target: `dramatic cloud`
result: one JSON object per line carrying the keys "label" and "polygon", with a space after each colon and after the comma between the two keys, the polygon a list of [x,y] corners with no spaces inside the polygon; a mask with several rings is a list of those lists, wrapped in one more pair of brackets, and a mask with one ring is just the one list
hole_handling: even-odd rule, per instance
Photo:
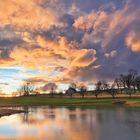
{"label": "dramatic cloud", "polygon": [[31,29],[45,28],[49,28],[51,25],[55,25],[55,24],[57,21],[57,17],[53,11],[51,9],[47,8],[43,8],[42,3],[43,5],[43,0],[31,0],[27,2],[28,1],[18,0],[5,0],[0,2],[0,10],[1,8],[0,15],[0,19],[1,23],[0,24],[1,26],[5,26],[11,24],[9,25],[15,26],[18,28],[26,29],[25,28],[32,30]]}
{"label": "dramatic cloud", "polygon": [[72,42],[69,43],[64,37],[59,38],[57,41],[51,41],[43,40],[43,39],[39,37],[38,39],[39,45],[44,48],[34,48],[34,49],[19,47],[14,48],[14,50],[10,53],[9,57],[11,58],[11,64],[20,65],[22,65],[28,68],[33,68],[40,69],[40,67],[44,68],[44,70],[49,66],[57,66],[62,67],[60,66],[66,67],[69,65],[73,67],[84,67],[89,65],[95,61],[96,59],[95,57],[96,51],[92,49],[87,50],[85,49],[81,49],[77,48],[78,46]]}
{"label": "dramatic cloud", "polygon": [[[115,77],[131,68],[137,69],[139,72],[140,48],[140,40],[139,42],[140,34],[140,17],[139,19],[140,11],[140,4],[139,0],[130,0],[126,1],[118,0],[117,1],[111,0],[100,0],[100,2],[96,0],[88,0],[84,1],[80,0],[75,1],[63,0],[32,0],[28,1],[24,0],[4,0],[0,2],[0,65],[1,69],[5,67],[15,68],[20,67],[26,69],[24,70],[20,69],[20,75],[16,74],[13,80],[20,83],[24,80],[40,86],[55,82],[58,84],[62,83],[67,84],[71,82],[80,82],[90,83],[100,79],[107,79],[111,80]],[[8,83],[10,74],[13,70],[9,69],[9,73],[4,72],[9,76],[5,75],[1,78],[5,79],[0,83]],[[24,76],[20,76],[22,72]],[[15,90],[17,88],[14,84]]]}
{"label": "dramatic cloud", "polygon": [[115,10],[113,8],[111,12],[105,11],[101,9],[97,11],[93,11],[90,13],[86,15],[80,17],[76,19],[74,24],[73,25],[75,28],[85,30],[86,32],[86,33],[83,40],[89,40],[96,43],[96,42],[100,41],[102,46],[105,47],[109,46],[109,43],[123,31],[127,28],[134,22],[140,21],[139,15],[140,11],[139,6],[136,6],[135,4],[128,2],[122,8]]}

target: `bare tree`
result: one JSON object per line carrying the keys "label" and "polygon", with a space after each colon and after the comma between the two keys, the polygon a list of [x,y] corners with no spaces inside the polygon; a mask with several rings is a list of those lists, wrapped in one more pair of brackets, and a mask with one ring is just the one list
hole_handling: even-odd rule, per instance
{"label": "bare tree", "polygon": [[107,90],[107,93],[111,95],[113,99],[114,97],[115,99],[117,92],[118,91],[114,88],[116,87],[115,83],[112,83]]}
{"label": "bare tree", "polygon": [[28,96],[32,93],[34,88],[33,89],[33,85],[30,84],[32,83],[26,83],[22,85],[19,91],[21,97],[23,95]]}
{"label": "bare tree", "polygon": [[135,81],[135,79],[137,75],[137,71],[132,69],[131,68],[128,72],[128,74],[124,75],[125,74],[121,74],[119,80],[120,78],[120,82],[122,82],[124,88],[132,89],[131,88],[135,85],[133,84]]}
{"label": "bare tree", "polygon": [[107,89],[108,91],[109,85],[109,83],[107,81],[104,80],[101,82],[102,90],[106,91]]}
{"label": "bare tree", "polygon": [[132,69],[131,68],[128,72],[128,74],[124,75],[125,74],[121,74],[119,79],[122,84],[124,89],[127,94],[129,94],[130,98],[131,96],[133,91],[135,91],[135,82],[137,74],[137,71]]}
{"label": "bare tree", "polygon": [[121,92],[122,94],[122,87],[123,89],[122,81],[121,83],[119,78],[116,78],[114,81],[115,84],[117,89],[117,92]]}
{"label": "bare tree", "polygon": [[97,100],[98,96],[102,91],[102,83],[103,82],[99,81],[95,84],[95,93],[96,98]]}
{"label": "bare tree", "polygon": [[126,75],[122,74],[120,74],[119,80],[122,85],[122,88],[125,89],[126,87],[126,79],[127,79]]}
{"label": "bare tree", "polygon": [[137,76],[135,80],[135,85],[138,91],[139,89],[140,91],[140,76]]}
{"label": "bare tree", "polygon": [[51,97],[54,97],[54,95],[56,92],[57,86],[56,85],[52,85],[50,91],[50,92]]}
{"label": "bare tree", "polygon": [[82,84],[82,85],[79,86],[80,93],[82,97],[83,99],[87,90],[87,87],[86,86]]}
{"label": "bare tree", "polygon": [[116,77],[114,81],[116,85],[118,90],[119,90],[121,86],[120,83],[119,79],[117,78]]}

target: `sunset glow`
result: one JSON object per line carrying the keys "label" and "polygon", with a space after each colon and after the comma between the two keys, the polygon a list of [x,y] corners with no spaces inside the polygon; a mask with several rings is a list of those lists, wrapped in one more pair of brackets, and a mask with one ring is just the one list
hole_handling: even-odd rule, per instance
{"label": "sunset glow", "polygon": [[94,83],[98,80],[111,80],[121,73],[125,73],[129,69],[133,68],[140,72],[140,0],[59,0],[1,0],[0,3],[0,83],[1,95],[6,94],[10,95],[15,93],[24,81],[29,82],[36,86],[37,89],[41,91],[45,88],[47,89],[50,84],[56,84],[58,87],[58,91],[64,91],[68,86],[68,84],[74,82],[78,84],[85,83],[90,89],[94,88]]}

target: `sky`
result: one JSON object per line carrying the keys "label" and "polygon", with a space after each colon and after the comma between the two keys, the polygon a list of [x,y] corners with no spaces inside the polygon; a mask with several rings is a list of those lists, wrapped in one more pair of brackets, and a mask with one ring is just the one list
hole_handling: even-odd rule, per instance
{"label": "sky", "polygon": [[120,74],[126,72],[132,68],[140,72],[140,0],[1,0],[0,3],[0,88],[2,93],[10,94],[17,91],[22,84],[26,81],[36,85],[40,90],[47,89],[50,85],[54,85],[58,86],[59,90],[63,90],[67,88],[68,84],[74,82],[79,84],[83,83],[90,86],[99,80],[112,80]]}

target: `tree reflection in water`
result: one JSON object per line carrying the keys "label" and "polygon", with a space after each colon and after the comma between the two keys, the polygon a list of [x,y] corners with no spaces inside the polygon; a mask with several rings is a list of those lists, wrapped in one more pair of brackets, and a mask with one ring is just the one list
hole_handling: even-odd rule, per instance
{"label": "tree reflection in water", "polygon": [[140,110],[133,109],[129,110],[124,108],[103,109],[91,109],[69,108],[60,107],[62,108],[44,107],[27,107],[21,108],[26,110],[26,113],[12,115],[8,117],[4,117],[0,119],[0,139],[10,140],[10,138],[18,140],[56,140],[60,139],[61,140],[113,140],[125,140],[123,139],[131,140],[132,138],[136,140],[140,137]]}

